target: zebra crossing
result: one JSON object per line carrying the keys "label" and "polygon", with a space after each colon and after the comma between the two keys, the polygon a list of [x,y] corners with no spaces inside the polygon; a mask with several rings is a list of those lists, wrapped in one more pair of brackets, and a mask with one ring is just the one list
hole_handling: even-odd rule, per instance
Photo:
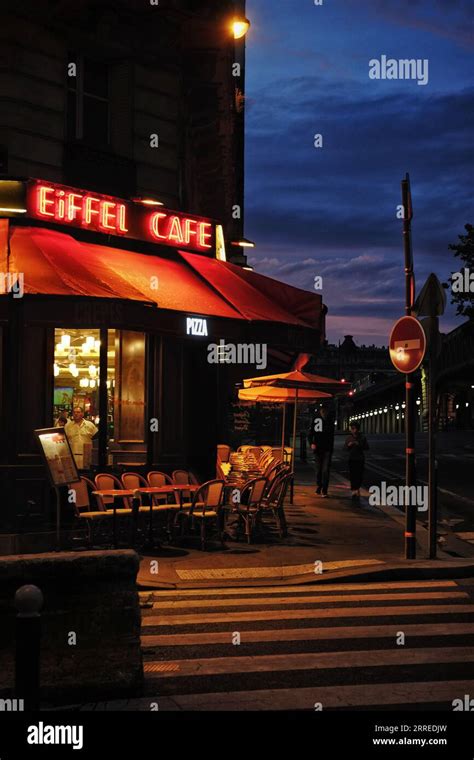
{"label": "zebra crossing", "polygon": [[142,642],[146,696],[158,703],[160,710],[241,710],[427,709],[452,710],[452,702],[474,692],[474,601],[467,588],[451,580],[365,583],[214,589],[164,590],[141,593],[142,613]]}

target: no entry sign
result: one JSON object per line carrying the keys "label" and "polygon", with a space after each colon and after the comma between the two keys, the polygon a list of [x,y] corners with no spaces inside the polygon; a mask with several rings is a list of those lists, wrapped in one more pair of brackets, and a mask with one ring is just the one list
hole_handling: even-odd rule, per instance
{"label": "no entry sign", "polygon": [[390,336],[389,347],[390,357],[393,364],[398,371],[407,374],[414,372],[421,364],[425,355],[426,347],[426,338],[425,333],[420,323],[415,317],[409,316],[404,316],[395,323]]}

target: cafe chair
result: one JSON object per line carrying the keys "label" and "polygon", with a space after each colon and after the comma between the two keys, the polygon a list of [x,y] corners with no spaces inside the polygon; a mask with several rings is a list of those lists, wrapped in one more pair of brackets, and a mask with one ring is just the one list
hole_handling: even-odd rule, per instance
{"label": "cafe chair", "polygon": [[[162,487],[174,484],[170,476],[160,471],[150,471],[147,476],[147,482],[150,487]],[[154,503],[159,504],[167,503],[169,500],[167,494],[154,494],[153,499]],[[172,499],[177,502],[178,500],[177,495],[172,494]]]}
{"label": "cafe chair", "polygon": [[122,484],[123,488],[127,490],[136,489],[143,487],[148,487],[148,483],[146,479],[141,475],[133,472],[127,472],[122,474],[121,479]]}
{"label": "cafe chair", "polygon": [[173,471],[172,476],[172,482],[177,485],[184,485],[188,484],[193,485],[199,485],[199,482],[196,477],[191,471],[187,471],[182,469],[178,469]]}
{"label": "cafe chair", "polygon": [[221,462],[228,462],[230,457],[231,449],[232,448],[228,445],[220,444],[217,447],[217,455]]}
{"label": "cafe chair", "polygon": [[[95,482],[96,490],[124,490],[121,481],[114,475],[107,473],[100,473],[95,476]],[[131,500],[127,497],[123,496],[122,501],[125,508],[116,509],[116,515],[119,516],[130,515],[132,511],[131,508]],[[112,505],[114,501],[113,497],[97,495],[96,498],[101,508],[106,509]]]}
{"label": "cafe chair", "polygon": [[78,525],[85,525],[89,547],[93,547],[93,526],[96,524],[107,522],[114,514],[103,509],[93,510],[91,507],[90,492],[96,489],[93,482],[84,476],[81,476],[79,481],[68,484],[69,491],[74,491],[75,497],[73,503],[76,520],[79,520]]}
{"label": "cafe chair", "polygon": [[173,482],[170,476],[165,473],[158,471],[152,471],[148,473],[147,480],[150,487],[160,487],[173,484]]}
{"label": "cafe chair", "polygon": [[272,455],[276,461],[283,461],[284,455],[281,450],[281,447],[274,447],[272,450]]}
{"label": "cafe chair", "polygon": [[267,495],[274,481],[279,474],[285,474],[288,470],[287,466],[281,462],[277,462],[272,465],[270,469],[266,473],[266,479],[267,483],[266,488]]}
{"label": "cafe chair", "polygon": [[[173,470],[172,476],[172,480],[173,484],[178,485],[199,485],[199,482],[192,472],[181,469]],[[177,493],[177,499],[186,499],[187,503],[191,501],[191,491],[182,491],[181,496]]]}
{"label": "cafe chair", "polygon": [[269,475],[274,466],[278,464],[274,458],[273,456],[272,456],[268,458],[264,464],[264,467],[262,471],[262,476],[268,478]]}
{"label": "cafe chair", "polygon": [[264,496],[261,503],[261,511],[259,519],[263,521],[263,518],[269,515],[275,520],[280,538],[286,537],[288,533],[286,519],[284,511],[284,502],[288,488],[293,476],[291,472],[282,470],[275,478],[267,495]]}
{"label": "cafe chair", "polygon": [[212,480],[205,483],[196,491],[192,500],[189,504],[183,504],[183,510],[181,513],[192,528],[196,521],[200,526],[201,548],[204,551],[206,547],[206,535],[209,523],[214,523],[220,537],[221,542],[223,545],[223,517],[221,509],[224,486],[224,480]]}
{"label": "cafe chair", "polygon": [[247,543],[250,544],[253,536],[260,526],[260,514],[262,501],[267,483],[266,478],[260,477],[248,481],[241,492],[240,502],[234,507],[232,511],[237,513],[244,526]]}
{"label": "cafe chair", "polygon": [[[138,509],[139,514],[144,514],[148,515],[150,519],[149,529],[151,533],[153,529],[153,515],[157,513],[163,513],[167,516],[166,529],[168,536],[171,536],[172,530],[172,513],[180,508],[176,500],[172,503],[167,502],[167,494],[149,494],[150,500],[147,506],[142,504],[142,495],[140,495],[140,505]],[[171,484],[171,479],[163,473],[159,472],[155,472],[149,473],[147,480],[139,474],[131,472],[126,472],[121,477],[123,486],[126,490],[151,487],[159,487]],[[150,480],[150,475],[159,477],[152,477]]]}

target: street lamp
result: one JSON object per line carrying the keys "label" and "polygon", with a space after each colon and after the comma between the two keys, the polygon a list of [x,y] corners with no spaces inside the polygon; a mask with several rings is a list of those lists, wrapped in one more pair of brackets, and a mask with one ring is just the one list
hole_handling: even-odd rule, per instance
{"label": "street lamp", "polygon": [[243,38],[247,33],[250,27],[250,22],[247,18],[243,17],[241,18],[235,18],[232,24],[232,28],[234,39],[237,40]]}

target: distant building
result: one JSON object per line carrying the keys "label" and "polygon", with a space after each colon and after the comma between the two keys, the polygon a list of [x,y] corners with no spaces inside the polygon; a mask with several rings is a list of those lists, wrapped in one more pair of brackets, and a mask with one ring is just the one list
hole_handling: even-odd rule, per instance
{"label": "distant building", "polygon": [[384,347],[357,345],[352,335],[345,335],[343,341],[338,344],[330,344],[326,341],[316,352],[316,357],[305,367],[305,371],[324,376],[346,381],[350,390],[351,396],[344,400],[336,403],[337,430],[345,430],[352,405],[352,397],[362,389],[387,379],[393,378],[396,374],[389,357],[388,349]]}
{"label": "distant building", "polygon": [[[438,360],[436,406],[438,430],[470,430],[474,428],[474,320],[468,320],[443,337],[443,347]],[[354,385],[350,404],[345,406],[344,417],[344,425],[352,418],[360,422],[367,433],[403,433],[405,424],[405,380],[403,375],[393,371],[389,373],[374,373]],[[423,367],[416,375],[416,431],[422,432],[427,430],[427,376]]]}
{"label": "distant building", "polygon": [[394,370],[389,357],[388,349],[384,347],[368,346],[364,345],[358,346],[355,342],[352,335],[345,335],[342,343],[338,345],[325,343],[317,352],[315,361],[311,363],[307,369],[312,372],[348,382],[354,387],[366,378],[372,376],[376,377],[394,374]]}

